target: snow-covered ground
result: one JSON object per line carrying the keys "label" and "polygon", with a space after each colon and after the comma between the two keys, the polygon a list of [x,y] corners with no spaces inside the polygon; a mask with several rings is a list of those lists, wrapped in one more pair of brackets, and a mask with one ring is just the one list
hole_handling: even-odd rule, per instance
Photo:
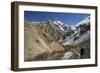
{"label": "snow-covered ground", "polygon": [[[73,36],[67,40],[67,41],[62,44],[65,45],[76,45],[85,41],[89,39],[90,37],[90,31],[87,31],[87,32],[80,36],[79,39],[78,38],[75,42],[74,39],[76,37]],[[76,36],[78,34],[77,32]]]}
{"label": "snow-covered ground", "polygon": [[71,58],[74,53],[71,51],[67,52],[66,52],[62,58],[63,60],[67,60],[67,59]]}

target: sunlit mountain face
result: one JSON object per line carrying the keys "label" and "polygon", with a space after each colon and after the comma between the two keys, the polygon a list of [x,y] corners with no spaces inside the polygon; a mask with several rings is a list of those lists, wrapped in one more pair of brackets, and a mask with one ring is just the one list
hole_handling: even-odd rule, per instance
{"label": "sunlit mountain face", "polygon": [[[41,18],[42,17],[40,12],[40,17],[38,21],[35,21],[35,20],[31,20],[29,18],[27,18],[24,20],[24,43],[25,51],[24,52],[26,53],[24,54],[25,56],[24,56],[24,59],[25,61],[41,61],[41,60],[68,60],[68,59],[86,59],[86,58],[90,58],[90,16],[89,15],[84,16],[84,18],[81,19],[80,17],[78,17],[78,14],[77,14],[77,17],[70,18],[70,17],[72,17],[72,15],[74,15],[73,13],[71,16],[70,16],[70,14],[68,15],[69,17],[64,19],[64,21],[62,20],[57,18],[57,13],[53,16],[56,17],[57,19],[50,19],[48,18],[50,16],[50,14],[48,14],[48,17],[45,17],[49,19],[43,19],[43,18]],[[76,18],[77,23],[76,22],[74,22],[75,21],[75,19],[74,19],[74,21],[72,21],[73,18]],[[81,20],[78,21],[77,19],[77,17],[80,18]],[[30,17],[30,14],[33,14],[33,13],[30,13],[29,15],[25,15]],[[39,17],[36,13],[37,17]],[[69,22],[67,22],[70,19],[70,21]],[[66,22],[65,22],[65,19],[66,19]],[[74,23],[71,23],[71,21]],[[40,19],[42,20],[40,21]],[[62,19],[63,19],[63,16]],[[75,23],[75,24],[72,24]]]}

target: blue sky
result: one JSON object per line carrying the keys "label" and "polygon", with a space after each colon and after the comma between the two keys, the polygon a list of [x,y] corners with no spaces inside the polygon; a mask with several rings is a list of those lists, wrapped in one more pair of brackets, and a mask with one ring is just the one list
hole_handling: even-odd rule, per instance
{"label": "blue sky", "polygon": [[24,11],[24,19],[30,21],[36,21],[37,22],[46,21],[50,19],[53,20],[58,20],[66,24],[73,25],[77,24],[79,22],[85,18],[85,17],[90,16],[90,14],[76,13],[68,13],[54,12],[46,12],[32,11]]}

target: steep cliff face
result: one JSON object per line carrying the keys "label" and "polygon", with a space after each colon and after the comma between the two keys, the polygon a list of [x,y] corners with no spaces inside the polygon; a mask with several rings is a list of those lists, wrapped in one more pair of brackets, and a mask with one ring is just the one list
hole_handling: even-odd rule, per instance
{"label": "steep cliff face", "polygon": [[25,23],[24,28],[24,49],[25,47],[24,56],[25,54],[24,59],[25,61],[29,61],[42,60],[52,60],[61,59],[62,55],[63,57],[64,52],[64,48],[51,37],[43,30],[37,29],[39,28],[35,26],[30,24]]}
{"label": "steep cliff face", "polygon": [[[48,20],[45,24],[37,25],[36,25],[38,28],[38,29],[42,30],[56,41],[57,41],[62,37],[64,37],[62,36],[66,33],[58,26],[60,25],[56,25],[54,22],[55,21]],[[39,27],[40,27],[41,28],[39,28]]]}

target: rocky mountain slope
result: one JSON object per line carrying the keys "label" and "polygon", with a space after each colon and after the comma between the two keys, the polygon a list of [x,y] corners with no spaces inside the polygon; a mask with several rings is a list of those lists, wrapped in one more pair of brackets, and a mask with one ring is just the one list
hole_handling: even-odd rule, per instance
{"label": "rocky mountain slope", "polygon": [[64,48],[61,46],[63,45],[61,45],[54,40],[54,38],[50,37],[44,30],[40,30],[40,28],[34,25],[32,25],[28,23],[25,22],[24,29],[24,37],[25,39],[24,40],[25,44],[24,42],[25,47],[24,45],[25,49],[24,53],[26,55],[24,57],[25,61],[29,61],[42,60],[54,60],[59,59],[63,56],[64,52]]}
{"label": "rocky mountain slope", "polygon": [[[64,40],[63,40],[62,44],[66,46],[68,45],[73,46],[73,47],[72,51],[76,51],[79,56],[79,58],[90,58],[90,17],[86,17],[86,18],[77,24],[76,24],[75,28],[76,26],[75,33],[74,34]],[[70,52],[70,54],[71,54],[71,53]]]}
{"label": "rocky mountain slope", "polygon": [[55,60],[68,59],[72,59],[89,58],[90,56],[90,17],[86,17],[86,18],[77,24],[73,27],[60,21],[54,21],[50,20],[41,22],[30,22],[26,20],[25,19],[24,30],[24,41],[25,43],[24,42],[25,52],[24,50],[25,55],[24,57],[25,61],[29,61],[50,60]]}

